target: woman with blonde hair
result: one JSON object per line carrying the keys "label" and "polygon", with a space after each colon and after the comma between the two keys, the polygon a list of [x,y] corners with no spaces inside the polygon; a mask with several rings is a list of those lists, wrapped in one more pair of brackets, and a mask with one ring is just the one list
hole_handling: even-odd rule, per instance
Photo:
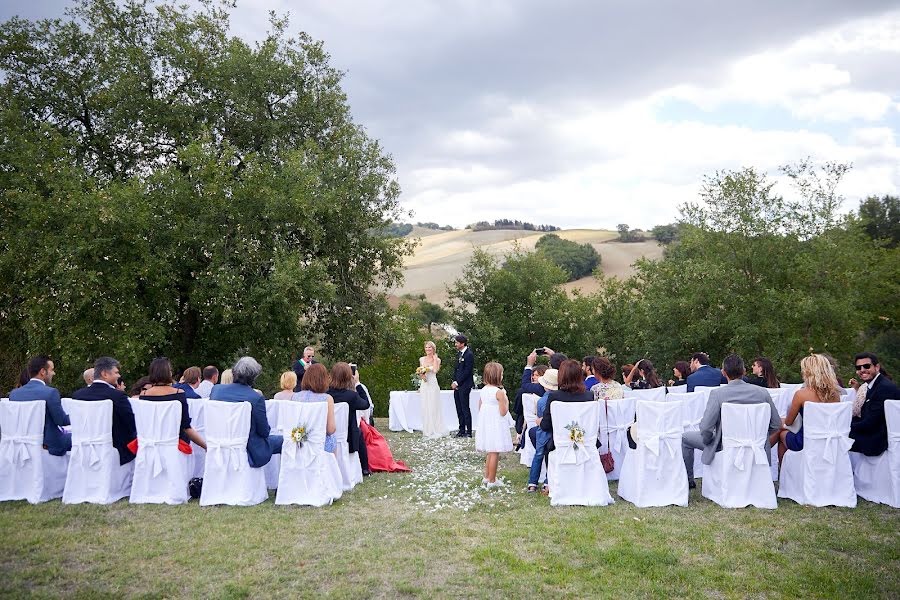
{"label": "woman with blonde hair", "polygon": [[436,376],[441,366],[441,360],[438,356],[436,346],[431,340],[424,342],[424,351],[425,355],[419,358],[419,367],[417,371],[421,380],[419,390],[421,403],[423,436],[427,439],[434,439],[448,435],[449,429],[445,426],[439,387]]}
{"label": "woman with blonde hair", "polygon": [[803,428],[802,424],[796,433],[787,430],[783,427],[793,425],[798,416],[803,414],[803,408],[806,402],[819,402],[828,403],[839,402],[841,397],[841,390],[837,384],[835,373],[829,360],[821,354],[813,354],[802,359],[800,365],[804,386],[795,392],[781,431],[773,434],[772,445],[778,440],[778,456],[780,465],[786,450],[799,451],[803,449]]}
{"label": "woman with blonde hair", "polygon": [[224,370],[221,374],[219,382],[221,384],[229,384],[234,383],[233,376],[233,370],[229,368]]}
{"label": "woman with blonde hair", "polygon": [[274,400],[291,400],[295,391],[293,391],[297,384],[297,376],[295,372],[291,371],[285,371],[280,378],[280,384],[281,390],[274,395]]}

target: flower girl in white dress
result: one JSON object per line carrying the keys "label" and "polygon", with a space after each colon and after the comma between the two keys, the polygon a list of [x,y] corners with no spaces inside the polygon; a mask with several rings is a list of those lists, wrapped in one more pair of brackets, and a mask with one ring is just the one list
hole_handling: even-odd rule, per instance
{"label": "flower girl in white dress", "polygon": [[490,488],[500,485],[496,480],[496,475],[499,459],[499,453],[512,451],[513,447],[509,428],[506,418],[509,406],[509,401],[502,383],[503,375],[503,366],[496,362],[490,362],[484,366],[483,380],[485,385],[480,392],[479,410],[475,438],[476,450],[487,453],[483,484]]}
{"label": "flower girl in white dress", "polygon": [[422,426],[423,436],[427,439],[433,439],[449,435],[449,430],[444,424],[442,407],[439,386],[436,377],[441,365],[441,359],[437,356],[435,343],[427,340],[424,345],[425,356],[420,357],[419,375],[422,380],[419,390],[421,401],[423,428]]}

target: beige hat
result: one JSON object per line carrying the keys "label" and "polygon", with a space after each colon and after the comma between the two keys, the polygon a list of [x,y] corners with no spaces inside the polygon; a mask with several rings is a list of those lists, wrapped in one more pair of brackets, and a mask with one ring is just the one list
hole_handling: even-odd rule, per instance
{"label": "beige hat", "polygon": [[548,369],[538,379],[538,383],[546,390],[556,391],[558,388],[558,382],[557,378],[558,374],[558,369]]}

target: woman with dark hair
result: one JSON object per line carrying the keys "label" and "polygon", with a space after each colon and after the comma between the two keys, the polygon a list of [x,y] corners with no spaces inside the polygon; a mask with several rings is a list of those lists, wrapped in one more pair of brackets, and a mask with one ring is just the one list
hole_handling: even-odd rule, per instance
{"label": "woman with dark hair", "polygon": [[202,448],[206,450],[206,442],[191,426],[191,421],[184,391],[173,386],[173,375],[171,363],[166,357],[158,357],[151,362],[146,382],[147,389],[140,393],[139,399],[150,401],[179,401],[181,405],[181,421],[179,433],[179,439],[185,444],[179,443],[179,449],[185,452],[185,445],[189,450],[189,442],[193,442]]}
{"label": "woman with dark hair", "polygon": [[744,380],[748,383],[762,387],[769,388],[780,388],[780,384],[777,377],[773,364],[768,358],[762,357],[757,357],[752,364],[752,369],[753,375],[744,376]]}
{"label": "woman with dark hair", "polygon": [[668,381],[668,386],[671,387],[687,385],[687,378],[691,371],[689,363],[685,361],[677,361],[673,368],[673,373],[674,379]]}
{"label": "woman with dark hair", "polygon": [[333,453],[336,447],[336,440],[334,434],[336,430],[334,411],[334,399],[327,393],[328,389],[329,377],[327,369],[321,363],[313,363],[306,368],[301,383],[301,391],[294,394],[292,400],[300,402],[326,402],[328,406],[326,421],[326,435],[324,445],[324,451]]}
{"label": "woman with dark hair", "polygon": [[[561,364],[557,374],[558,390],[550,392],[547,404],[542,417],[537,420],[541,429],[552,434],[553,428],[551,413],[551,406],[554,401],[565,402],[583,402],[594,401],[594,394],[585,388],[580,361],[568,359]],[[551,437],[548,450],[552,450],[554,446]]]}
{"label": "woman with dark hair", "polygon": [[332,398],[334,403],[347,403],[349,408],[347,438],[349,453],[358,452],[364,477],[370,475],[366,445],[362,439],[358,424],[357,410],[365,410],[369,409],[369,403],[358,394],[356,388],[359,381],[358,374],[354,374],[349,364],[345,362],[339,362],[334,364],[331,370],[331,379],[330,386],[327,392]]}
{"label": "woman with dark hair", "polygon": [[[643,359],[638,361],[627,378],[626,384],[630,384],[631,388],[637,390],[658,388],[662,385],[657,376],[652,362],[647,359]],[[635,375],[639,375],[639,379],[634,381]]]}
{"label": "woman with dark hair", "polygon": [[590,389],[595,399],[614,400],[624,398],[624,392],[621,384],[614,380],[616,369],[614,365],[605,357],[595,357],[593,364],[594,373],[599,378],[599,382]]}
{"label": "woman with dark hair", "polygon": [[143,393],[151,387],[150,380],[149,376],[143,376],[136,381],[132,387],[130,391],[130,397],[135,398],[139,397]]}

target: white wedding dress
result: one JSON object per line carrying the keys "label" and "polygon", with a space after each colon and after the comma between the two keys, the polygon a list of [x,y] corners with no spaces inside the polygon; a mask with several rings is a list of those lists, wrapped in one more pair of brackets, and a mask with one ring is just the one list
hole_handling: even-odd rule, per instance
{"label": "white wedding dress", "polygon": [[[434,439],[447,436],[449,431],[444,422],[440,394],[440,390],[434,371],[429,371],[421,385],[419,390],[421,401],[422,424],[423,437],[427,439]],[[419,360],[422,365],[423,361]]]}

